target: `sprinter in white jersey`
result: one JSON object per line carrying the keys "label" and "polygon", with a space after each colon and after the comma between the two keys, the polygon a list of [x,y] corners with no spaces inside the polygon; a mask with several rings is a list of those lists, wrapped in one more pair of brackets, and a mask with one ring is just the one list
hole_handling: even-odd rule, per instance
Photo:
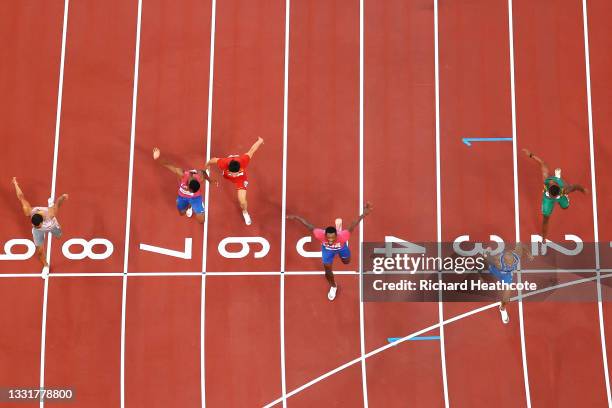
{"label": "sprinter in white jersey", "polygon": [[32,207],[29,202],[25,199],[24,195],[18,184],[17,180],[14,176],[12,181],[15,188],[16,194],[21,204],[24,215],[31,219],[33,240],[36,246],[38,256],[43,266],[42,272],[44,277],[48,276],[49,268],[46,258],[44,243],[47,233],[51,233],[54,237],[59,238],[62,234],[61,227],[56,217],[63,202],[68,199],[68,195],[63,193],[54,204],[50,198],[49,203],[49,207]]}

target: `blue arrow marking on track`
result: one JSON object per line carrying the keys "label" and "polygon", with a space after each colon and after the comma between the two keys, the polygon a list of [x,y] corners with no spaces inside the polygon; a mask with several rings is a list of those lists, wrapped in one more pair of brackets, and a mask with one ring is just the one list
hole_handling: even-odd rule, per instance
{"label": "blue arrow marking on track", "polygon": [[[414,337],[407,340],[409,341],[416,341],[435,340],[440,340],[440,336],[422,336],[418,337]],[[387,339],[389,343],[392,343],[398,341],[402,339],[401,337],[392,337]]]}
{"label": "blue arrow marking on track", "polygon": [[468,146],[469,147],[473,144],[470,142],[493,142],[508,141],[512,141],[512,138],[462,138],[462,142]]}

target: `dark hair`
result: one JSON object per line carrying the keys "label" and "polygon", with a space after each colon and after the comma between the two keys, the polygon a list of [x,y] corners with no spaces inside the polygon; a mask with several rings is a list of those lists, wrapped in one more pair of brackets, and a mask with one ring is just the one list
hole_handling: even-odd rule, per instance
{"label": "dark hair", "polygon": [[229,162],[228,169],[231,172],[238,172],[240,169],[240,162],[239,162],[236,160],[232,160]]}
{"label": "dark hair", "polygon": [[197,180],[193,179],[191,181],[190,179],[188,186],[189,186],[189,190],[193,193],[197,192],[200,188],[200,184]]}
{"label": "dark hair", "polygon": [[34,214],[31,218],[31,221],[34,226],[38,226],[43,222],[43,218],[42,215],[38,214]]}
{"label": "dark hair", "polygon": [[326,228],[325,231],[326,234],[337,234],[337,231],[335,227],[331,226],[330,226]]}
{"label": "dark hair", "polygon": [[559,195],[561,191],[560,187],[557,185],[551,185],[548,190],[551,195],[555,197]]}

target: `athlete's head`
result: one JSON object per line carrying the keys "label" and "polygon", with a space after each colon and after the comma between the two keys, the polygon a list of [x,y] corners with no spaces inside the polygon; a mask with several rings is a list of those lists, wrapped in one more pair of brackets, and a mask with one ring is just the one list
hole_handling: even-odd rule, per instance
{"label": "athlete's head", "polygon": [[553,184],[549,186],[548,191],[551,196],[556,197],[560,195],[561,190],[559,186],[555,184]]}
{"label": "athlete's head", "polygon": [[328,242],[328,243],[333,244],[335,241],[337,237],[337,231],[335,227],[331,226],[330,226],[325,229],[325,235]]}
{"label": "athlete's head", "polygon": [[512,251],[505,251],[503,254],[503,260],[505,265],[512,265],[514,262],[514,256]]}
{"label": "athlete's head", "polygon": [[190,180],[188,185],[189,189],[190,192],[195,193],[200,190],[200,184],[197,180],[193,179],[191,180]]}
{"label": "athlete's head", "polygon": [[239,162],[236,160],[231,160],[228,166],[228,170],[233,173],[239,172],[240,170],[240,162]]}
{"label": "athlete's head", "polygon": [[34,214],[31,218],[31,221],[34,226],[34,227],[39,228],[42,222],[43,222],[43,218],[42,215],[37,213],[38,214]]}

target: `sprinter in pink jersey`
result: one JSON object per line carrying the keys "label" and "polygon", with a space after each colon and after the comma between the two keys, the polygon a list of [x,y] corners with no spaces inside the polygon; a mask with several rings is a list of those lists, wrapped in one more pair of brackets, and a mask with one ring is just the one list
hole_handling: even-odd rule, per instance
{"label": "sprinter in pink jersey", "polygon": [[161,151],[157,148],[153,148],[153,158],[177,176],[179,179],[178,196],[177,194],[176,204],[179,215],[184,216],[191,217],[195,211],[195,217],[198,222],[204,223],[204,206],[202,200],[202,193],[201,186],[205,181],[217,183],[216,181],[212,181],[205,170],[185,170],[171,164],[164,159],[160,159]]}
{"label": "sprinter in pink jersey", "polygon": [[338,255],[344,264],[349,264],[351,254],[348,245],[348,241],[353,230],[373,209],[372,205],[368,201],[363,210],[363,214],[358,217],[346,230],[342,229],[342,219],[336,219],[335,226],[329,226],[324,229],[317,228],[300,216],[294,215],[287,215],[287,219],[296,220],[300,222],[313,233],[314,237],[321,242],[322,258],[326,278],[330,286],[328,294],[328,300],[333,301],[336,296],[337,288],[332,269],[334,257]]}
{"label": "sprinter in pink jersey", "polygon": [[55,202],[51,199],[48,200],[48,207],[32,207],[25,197],[17,181],[16,177],[13,177],[12,182],[14,186],[18,200],[20,201],[24,215],[30,218],[32,225],[32,231],[33,239],[38,257],[43,266],[42,273],[43,278],[47,278],[49,271],[49,267],[46,258],[44,242],[48,232],[57,238],[61,237],[62,231],[59,223],[56,217],[64,201],[68,199],[68,194],[61,195]]}

